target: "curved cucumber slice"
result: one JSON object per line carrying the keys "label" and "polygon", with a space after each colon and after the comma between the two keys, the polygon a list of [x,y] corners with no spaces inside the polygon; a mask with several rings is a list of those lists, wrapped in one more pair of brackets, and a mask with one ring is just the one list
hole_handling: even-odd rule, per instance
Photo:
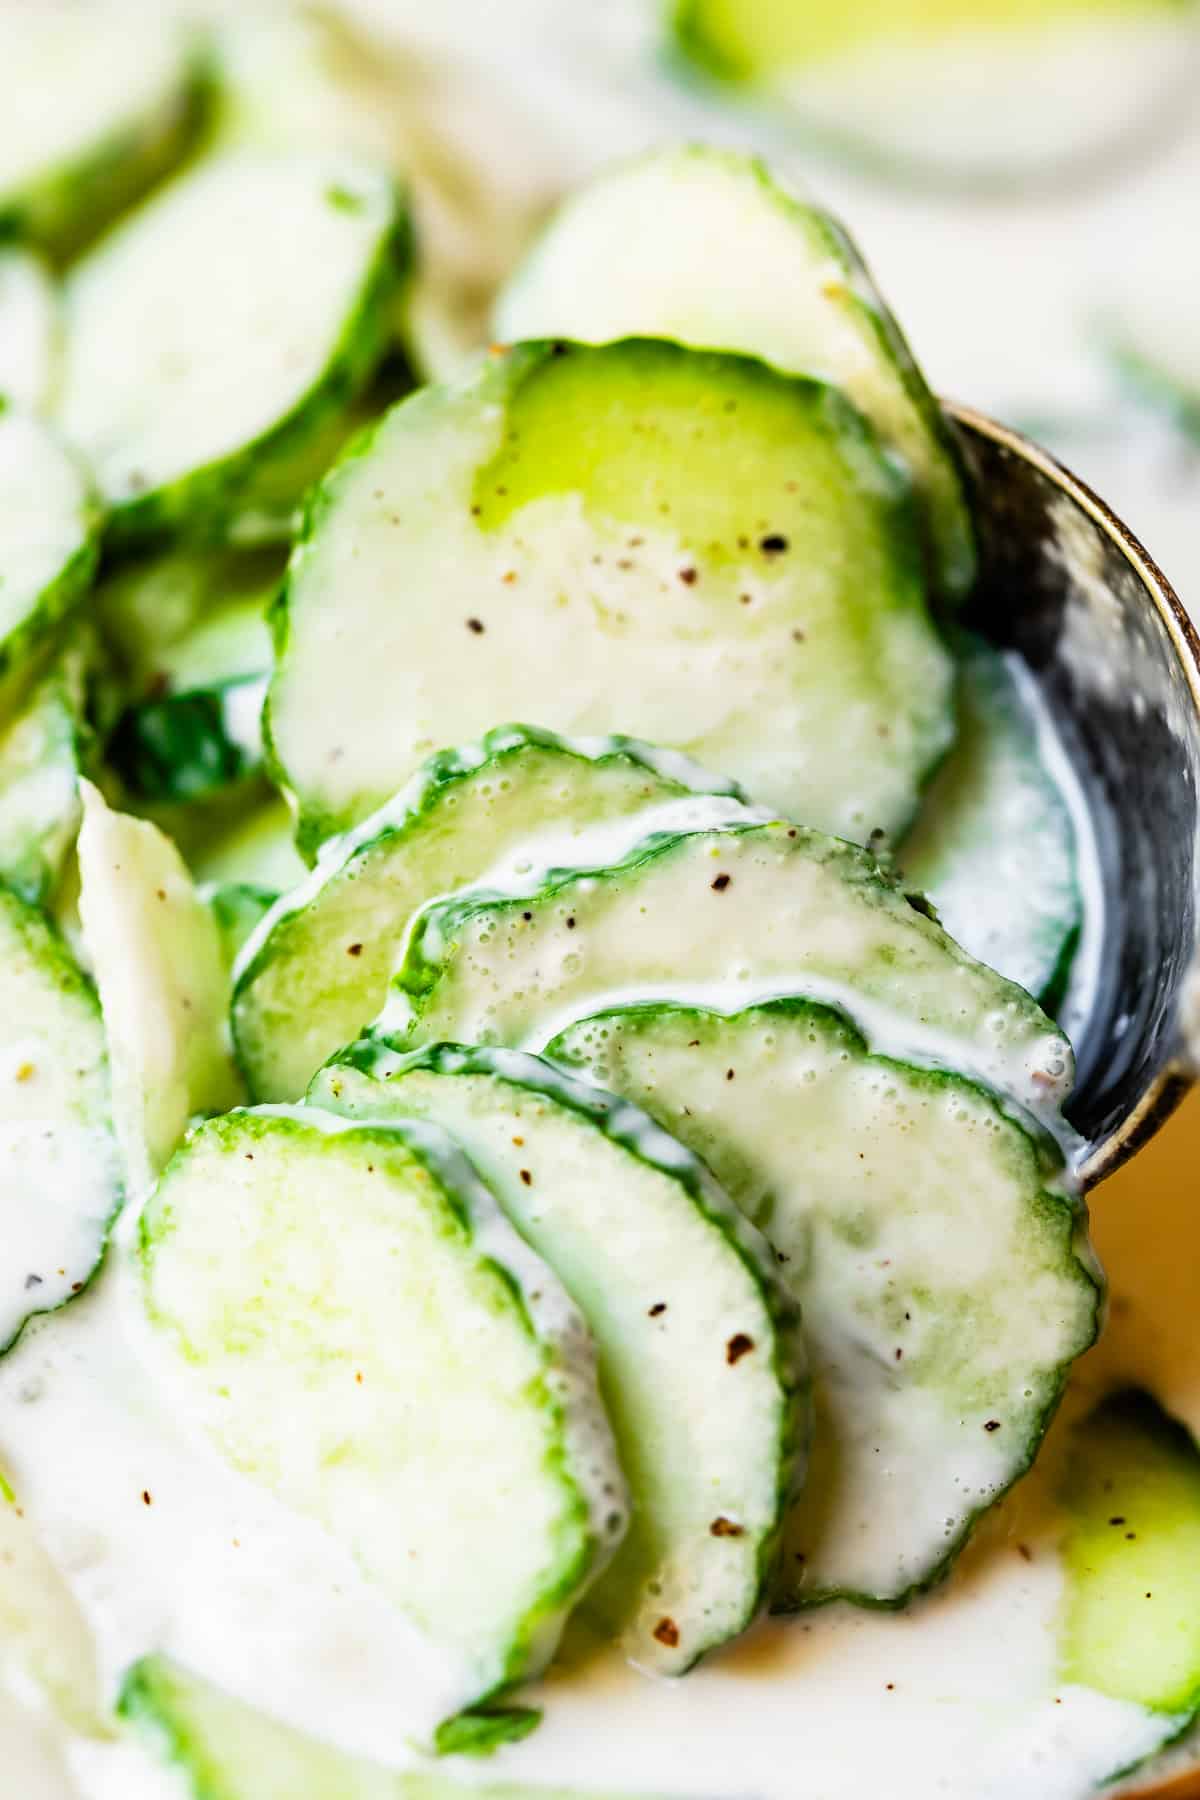
{"label": "curved cucumber slice", "polygon": [[1200,1452],[1189,1432],[1142,1390],[1127,1390],[1109,1396],[1076,1426],[1062,1494],[1069,1521],[1063,1548],[1067,1579],[1061,1638],[1061,1664],[1064,1678],[1177,1719],[1181,1730],[1200,1709]]}
{"label": "curved cucumber slice", "polygon": [[50,398],[58,349],[58,299],[48,270],[35,254],[19,246],[0,246],[0,401],[34,413],[43,410]]}
{"label": "curved cucumber slice", "polygon": [[295,795],[309,841],[359,820],[407,780],[431,742],[465,741],[503,717],[532,714],[550,728],[584,734],[619,726],[729,772],[766,803],[863,842],[873,829],[902,830],[914,812],[920,785],[952,738],[952,665],[926,610],[915,519],[907,484],[840,393],[742,358],[635,340],[601,348],[534,343],[485,359],[457,384],[428,388],[401,405],[322,484],[292,562],[269,702],[269,732],[282,781]]}
{"label": "curved cucumber slice", "polygon": [[87,454],[112,515],[109,529],[122,540],[186,526],[221,526],[277,463],[296,457],[363,388],[384,346],[390,306],[407,256],[406,217],[392,181],[372,166],[335,154],[230,153],[206,159],[151,200],[75,267],[65,291],[65,346],[59,414],[68,437]]}
{"label": "curved cucumber slice", "polygon": [[33,5],[0,10],[0,224],[63,252],[157,179],[182,148],[196,98],[197,60],[190,35],[169,12],[116,0],[101,0],[84,8]]}
{"label": "curved cucumber slice", "polygon": [[84,735],[84,655],[78,646],[68,647],[30,689],[16,714],[0,729],[0,879],[33,904],[46,905],[58,886],[75,839],[80,816],[79,785],[81,742]]}
{"label": "curved cucumber slice", "polygon": [[789,1517],[772,1603],[780,1611],[845,1597],[869,1605],[898,1605],[940,1577],[962,1547],[977,1516],[1030,1467],[1071,1366],[1096,1335],[1100,1295],[1081,1210],[1061,1189],[1061,1159],[1003,1115],[993,1099],[966,1080],[875,1056],[844,1016],[801,1000],[786,1000],[731,1015],[655,1005],[601,1014],[566,1030],[548,1052],[641,1106],[705,1160],[745,1212],[768,1235],[803,1316],[813,1364],[818,1420],[808,1480]]}
{"label": "curved cucumber slice", "polygon": [[45,427],[28,415],[0,410],[0,691],[13,686],[50,633],[83,597],[96,567],[98,518],[80,468]]}
{"label": "curved cucumber slice", "polygon": [[378,1014],[410,918],[425,902],[485,877],[501,860],[517,856],[532,869],[569,860],[582,830],[648,814],[649,809],[705,793],[730,793],[731,784],[707,775],[684,759],[620,737],[577,742],[521,725],[492,730],[479,744],[440,753],[421,767],[408,786],[354,831],[326,845],[312,877],[283,899],[239,965],[232,1016],[237,1051],[252,1094],[261,1101],[298,1099],[315,1069]]}
{"label": "curved cucumber slice", "polygon": [[[510,1784],[460,1782],[435,1767],[396,1771],[350,1757],[277,1722],[197,1678],[163,1657],[150,1657],[128,1671],[117,1708],[155,1748],[163,1761],[178,1770],[193,1800],[471,1800],[618,1800],[615,1796]],[[646,1796],[622,1795],[619,1800],[646,1800]]]}
{"label": "curved cucumber slice", "polygon": [[0,886],[0,1240],[5,1245],[0,1277],[0,1352],[12,1346],[28,1318],[66,1303],[86,1286],[102,1259],[109,1226],[122,1198],[119,1158],[112,1128],[108,1061],[103,1024],[94,991],[42,914]]}
{"label": "curved cucumber slice", "polygon": [[292,887],[309,872],[295,850],[291,815],[283,801],[262,783],[248,797],[240,794],[227,799],[218,796],[210,808],[203,805],[166,809],[175,835],[180,836],[188,864],[198,882],[213,885],[242,881],[279,893]]}
{"label": "curved cucumber slice", "polygon": [[623,1546],[587,1601],[634,1661],[665,1674],[682,1674],[707,1651],[747,1628],[759,1607],[806,1431],[798,1314],[779,1285],[771,1252],[700,1163],[635,1107],[598,1093],[520,1052],[441,1045],[406,1056],[365,1039],[318,1073],[308,1097],[317,1104],[362,1120],[408,1114],[440,1124],[462,1145],[527,1243],[549,1263],[585,1316],[596,1340],[601,1384],[631,1489],[632,1524]]}
{"label": "curved cucumber slice", "polygon": [[[959,598],[970,588],[975,572],[974,536],[957,453],[946,423],[899,330],[850,239],[829,215],[799,199],[755,158],[702,146],[670,147],[604,175],[569,198],[497,300],[495,334],[507,342],[558,335],[597,344],[635,335],[659,336],[695,347],[731,350],[756,356],[786,372],[817,377],[840,387],[909,468],[920,504],[932,581],[947,597]],[[712,279],[713,243],[738,245],[717,282]]]}
{"label": "curved cucumber slice", "polygon": [[1188,5],[1175,0],[888,0],[852,0],[834,5],[785,0],[745,7],[736,0],[670,0],[667,9],[674,48],[683,62],[733,92],[768,106],[775,119],[823,139],[895,175],[936,179],[953,184],[1005,184],[1056,175],[1108,145],[1154,129],[1156,109],[1186,100],[1195,71]]}
{"label": "curved cucumber slice", "polygon": [[[0,1672],[5,1690],[20,1690],[22,1683],[31,1685],[45,1699],[54,1716],[84,1736],[103,1737],[110,1733],[95,1641],[84,1614],[58,1567],[46,1552],[4,1476],[0,1472]],[[6,1772],[8,1768],[8,1741],[6,1736]]]}
{"label": "curved cucumber slice", "polygon": [[464,1706],[539,1672],[550,1658],[568,1613],[619,1542],[627,1523],[623,1482],[598,1396],[587,1329],[550,1271],[521,1242],[448,1136],[427,1125],[357,1126],[310,1108],[235,1112],[198,1128],[170,1165],[143,1214],[140,1249],[146,1309],[161,1366],[187,1412],[235,1467],[349,1544],[365,1571],[460,1672]]}
{"label": "curved cucumber slice", "polygon": [[110,654],[127,699],[137,702],[151,697],[166,684],[173,688],[202,684],[222,675],[270,667],[271,651],[266,612],[282,581],[286,560],[278,549],[247,550],[188,547],[128,560],[98,584],[92,607],[103,644]]}
{"label": "curved cucumber slice", "polygon": [[1040,753],[1037,724],[1027,708],[1018,681],[1003,657],[980,639],[968,639],[960,661],[959,740],[927,790],[919,820],[900,851],[906,883],[929,894],[947,931],[974,955],[1051,1006],[1064,989],[1082,921],[1075,832],[1069,807]]}
{"label": "curved cucumber slice", "polygon": [[232,1107],[242,1096],[230,1051],[226,1021],[228,978],[216,923],[198,894],[175,846],[152,823],[110,810],[96,788],[84,782],[84,809],[78,844],[80,879],[79,909],[85,941],[99,989],[113,1065],[116,1126],[133,1189],[142,1191],[170,1157],[194,1114]]}
{"label": "curved cucumber slice", "polygon": [[1073,1075],[1071,1048],[1028,995],[969,957],[932,921],[912,907],[866,852],[782,821],[662,835],[642,844],[621,864],[559,871],[529,891],[501,894],[471,891],[431,905],[415,921],[381,1026],[396,1033],[406,1027],[414,1043],[443,1039],[539,1049],[568,1023],[612,1005],[657,998],[735,1012],[761,999],[800,994],[840,1005],[880,1051],[974,1076],[1054,1124]]}

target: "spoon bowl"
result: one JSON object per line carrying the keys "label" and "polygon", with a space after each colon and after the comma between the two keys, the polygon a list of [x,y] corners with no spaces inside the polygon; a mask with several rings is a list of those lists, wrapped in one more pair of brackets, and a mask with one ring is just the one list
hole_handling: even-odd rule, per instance
{"label": "spoon bowl", "polygon": [[965,407],[946,408],[962,447],[979,524],[982,573],[968,620],[997,646],[1017,651],[1037,682],[1081,786],[1098,845],[1102,922],[1097,982],[1076,1041],[1077,1085],[1067,1114],[1087,1146],[1080,1171],[1089,1187],[1113,1171],[1158,1129],[1182,1098],[1196,1074],[1182,1024],[1188,985],[1200,962],[1200,637],[1169,582],[1137,539],[1089,488],[1029,441]]}

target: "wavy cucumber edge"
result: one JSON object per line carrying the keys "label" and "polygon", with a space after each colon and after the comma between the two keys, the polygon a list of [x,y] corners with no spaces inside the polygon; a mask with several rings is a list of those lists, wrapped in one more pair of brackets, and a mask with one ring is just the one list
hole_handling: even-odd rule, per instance
{"label": "wavy cucumber edge", "polygon": [[18,938],[40,967],[51,969],[57,989],[89,1012],[98,1030],[101,1048],[96,1067],[102,1072],[109,1095],[108,1134],[112,1146],[114,1176],[110,1209],[102,1222],[96,1259],[78,1286],[52,1305],[34,1307],[24,1315],[8,1340],[0,1343],[0,1359],[16,1347],[30,1323],[61,1311],[87,1292],[99,1275],[105,1263],[114,1226],[127,1198],[111,1111],[111,1065],[101,1006],[95,985],[78,965],[53,922],[37,907],[0,882],[0,912],[7,913]]}
{"label": "wavy cucumber edge", "polygon": [[235,1046],[238,1050],[238,1007],[279,951],[271,942],[277,932],[283,934],[311,908],[319,904],[322,893],[358,862],[405,839],[459,782],[479,775],[490,765],[532,749],[558,754],[596,766],[619,760],[640,768],[680,793],[710,794],[745,801],[744,790],[733,779],[710,773],[679,753],[665,752],[643,740],[617,734],[595,741],[565,736],[528,723],[514,722],[490,729],[477,743],[446,748],[431,755],[397,793],[358,824],[322,840],[312,875],[278,900],[245,945],[236,966],[230,1004]]}

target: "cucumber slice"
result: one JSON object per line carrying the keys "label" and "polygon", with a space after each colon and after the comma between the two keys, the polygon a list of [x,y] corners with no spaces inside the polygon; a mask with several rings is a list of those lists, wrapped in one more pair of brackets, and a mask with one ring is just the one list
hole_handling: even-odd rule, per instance
{"label": "cucumber slice", "polygon": [[540,1049],[566,1024],[614,1004],[667,999],[730,1013],[767,998],[799,994],[838,1005],[882,1052],[975,1077],[1061,1131],[1058,1107],[1069,1092],[1074,1066],[1069,1045],[1028,995],[971,958],[893,887],[868,852],[780,821],[658,835],[637,847],[622,863],[560,870],[527,891],[499,895],[475,890],[431,904],[415,921],[380,1024],[385,1033],[408,1032],[414,1045],[442,1039]]}
{"label": "cucumber slice", "polygon": [[58,300],[48,269],[34,253],[18,246],[0,246],[0,401],[26,411],[40,412],[46,407],[52,390],[58,347]]}
{"label": "cucumber slice", "polygon": [[0,879],[33,904],[46,905],[58,887],[75,840],[80,817],[79,782],[84,705],[84,653],[78,644],[66,648],[24,697],[19,710],[0,730]]}
{"label": "cucumber slice", "polygon": [[159,194],[74,268],[65,289],[65,342],[59,414],[68,437],[86,452],[111,513],[110,532],[120,541],[186,527],[220,528],[276,466],[300,455],[365,385],[384,347],[389,312],[407,257],[407,215],[389,178],[372,166],[333,153],[230,153],[206,159]]}
{"label": "cucumber slice", "polygon": [[462,1782],[431,1766],[395,1772],[342,1754],[267,1717],[161,1657],[149,1657],[128,1671],[117,1708],[155,1748],[163,1761],[178,1770],[193,1800],[469,1800],[470,1795],[482,1800],[640,1800],[636,1795],[613,1796],[520,1784]]}
{"label": "cucumber slice", "polygon": [[799,1317],[776,1277],[772,1253],[700,1163],[641,1112],[518,1052],[439,1045],[405,1056],[369,1038],[349,1048],[315,1077],[308,1100],[353,1118],[371,1120],[406,1114],[443,1126],[461,1144],[526,1242],[549,1263],[587,1319],[597,1345],[600,1381],[631,1490],[632,1523],[624,1545],[586,1602],[635,1662],[662,1674],[681,1675],[709,1650],[745,1629],[758,1611],[808,1428]]}
{"label": "cucumber slice", "polygon": [[5,1245],[0,1277],[0,1352],[12,1347],[28,1318],[63,1306],[86,1287],[101,1262],[111,1222],[122,1198],[119,1158],[112,1128],[108,1058],[100,1010],[92,988],[42,914],[0,886],[0,1237]]}
{"label": "cucumber slice", "polygon": [[83,1736],[102,1737],[110,1732],[102,1690],[95,1642],[85,1618],[60,1571],[42,1545],[6,1479],[0,1473],[0,1693],[32,1687],[55,1716]]}
{"label": "cucumber slice", "polygon": [[0,693],[8,700],[47,638],[84,596],[94,574],[97,557],[98,518],[80,468],[44,426],[28,415],[0,409]]}
{"label": "cucumber slice", "polygon": [[[829,215],[802,201],[753,157],[697,145],[664,149],[605,174],[569,198],[499,297],[494,315],[495,335],[504,342],[560,335],[592,344],[638,335],[662,336],[694,347],[731,350],[758,357],[786,372],[817,377],[840,387],[911,471],[920,506],[931,579],[944,596],[962,598],[976,574],[974,536],[958,455],[945,419],[852,241]],[[712,244],[737,245],[718,282],[712,279]]]}
{"label": "cucumber slice", "polygon": [[567,1615],[619,1542],[627,1523],[623,1481],[595,1385],[593,1354],[584,1323],[549,1270],[521,1243],[466,1160],[446,1135],[427,1125],[355,1126],[310,1107],[233,1113],[198,1128],[172,1162],[142,1215],[140,1252],[146,1308],[161,1365],[185,1410],[233,1466],[344,1541],[383,1592],[460,1671],[464,1705],[539,1673],[552,1654]]}
{"label": "cucumber slice", "polygon": [[397,408],[319,490],[289,573],[267,719],[281,780],[294,793],[307,842],[358,821],[407,780],[431,743],[466,740],[506,716],[531,712],[552,729],[583,733],[620,726],[730,772],[757,797],[851,838],[902,829],[914,812],[920,785],[953,737],[951,662],[927,614],[909,486],[840,393],[745,359],[643,340],[607,346],[528,345],[485,359],[457,384],[428,388]]}
{"label": "cucumber slice", "polygon": [[1200,1710],[1200,1452],[1189,1432],[1143,1390],[1129,1389],[1109,1395],[1076,1427],[1062,1495],[1070,1519],[1063,1547],[1067,1581],[1061,1632],[1062,1677],[1173,1718],[1181,1730]]}
{"label": "cucumber slice", "polygon": [[95,787],[85,781],[83,819],[77,844],[81,882],[79,907],[85,941],[99,990],[113,1065],[116,1126],[132,1188],[140,1193],[165,1164],[195,1113],[224,1110],[242,1097],[229,1047],[226,1020],[228,980],[216,923],[199,896],[175,846],[151,823],[111,810]]}
{"label": "cucumber slice", "polygon": [[482,878],[506,856],[543,868],[569,858],[581,829],[640,815],[693,795],[729,793],[731,785],[687,762],[626,738],[574,741],[522,725],[492,730],[479,744],[440,753],[424,764],[404,790],[350,834],[325,846],[313,876],[283,899],[238,967],[232,1018],[237,1053],[252,1095],[259,1100],[299,1099],[313,1071],[379,1013],[410,917],[426,902]]}
{"label": "cucumber slice", "polygon": [[768,1235],[802,1314],[812,1358],[818,1421],[808,1479],[789,1516],[772,1604],[785,1611],[841,1598],[867,1605],[899,1606],[945,1574],[981,1513],[1029,1468],[1059,1400],[1070,1364],[1096,1336],[1100,1291],[1081,1208],[1064,1189],[1061,1157],[1005,1116],[992,1098],[968,1081],[876,1056],[842,1014],[800,1000],[782,1000],[731,1015],[654,1004],[599,1014],[556,1037],[547,1052],[641,1106],[705,1160],[751,1220]]}
{"label": "cucumber slice", "polygon": [[981,639],[965,638],[960,661],[959,741],[928,789],[919,820],[900,850],[906,883],[929,894],[947,931],[974,955],[1041,999],[1051,1010],[1063,992],[1083,920],[1075,831],[1069,807],[1042,755],[1037,719],[1029,709],[1014,667]]}
{"label": "cucumber slice", "polygon": [[182,151],[196,111],[199,66],[193,38],[167,9],[149,8],[123,0],[98,0],[84,7],[36,4],[0,8],[0,227],[14,228],[60,253],[70,249],[155,180]]}
{"label": "cucumber slice", "polygon": [[269,668],[271,656],[266,610],[281,585],[286,563],[279,549],[244,550],[185,547],[128,561],[101,581],[94,595],[93,613],[127,700],[143,701],[167,689],[202,685],[219,676]]}
{"label": "cucumber slice", "polygon": [[667,0],[668,30],[680,66],[767,108],[774,122],[824,140],[893,176],[970,186],[1013,185],[1058,176],[1116,143],[1154,132],[1165,109],[1185,104],[1196,72],[1190,7],[1179,0],[889,0],[842,0],[838,5],[782,0],[747,7],[736,0]]}

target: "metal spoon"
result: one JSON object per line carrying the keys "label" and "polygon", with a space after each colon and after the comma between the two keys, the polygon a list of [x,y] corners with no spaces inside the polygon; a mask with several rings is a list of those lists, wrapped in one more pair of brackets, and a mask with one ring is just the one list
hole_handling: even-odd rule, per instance
{"label": "metal spoon", "polygon": [[1077,1086],[1067,1113],[1088,1145],[1081,1172],[1090,1186],[1113,1171],[1160,1128],[1198,1073],[1183,1029],[1190,983],[1200,971],[1200,638],[1171,586],[1140,543],[1092,491],[1037,446],[969,409],[949,406],[973,486],[984,568],[970,621],[995,643],[1020,653],[1045,695],[1085,794],[1099,845],[1104,906],[1100,977],[1093,1006],[1077,1042]]}

